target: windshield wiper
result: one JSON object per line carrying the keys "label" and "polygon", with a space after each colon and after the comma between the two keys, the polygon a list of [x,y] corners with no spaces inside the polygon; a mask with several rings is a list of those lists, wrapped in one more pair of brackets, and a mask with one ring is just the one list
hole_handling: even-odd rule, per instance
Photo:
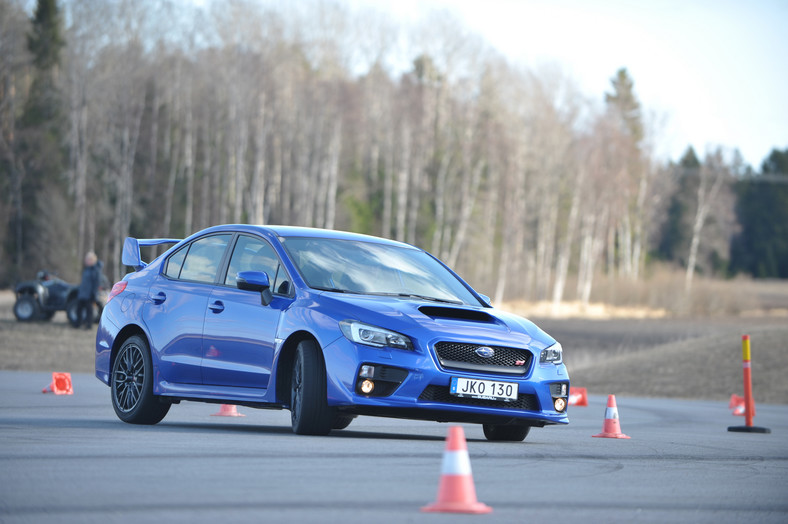
{"label": "windshield wiper", "polygon": [[374,295],[387,296],[391,296],[405,298],[414,298],[427,301],[460,305],[464,303],[462,301],[458,301],[423,295],[412,293],[370,293]]}
{"label": "windshield wiper", "polygon": [[312,289],[323,291],[333,292],[340,293],[347,293],[358,294],[358,292],[350,291],[352,290],[343,289],[332,287],[313,287]]}

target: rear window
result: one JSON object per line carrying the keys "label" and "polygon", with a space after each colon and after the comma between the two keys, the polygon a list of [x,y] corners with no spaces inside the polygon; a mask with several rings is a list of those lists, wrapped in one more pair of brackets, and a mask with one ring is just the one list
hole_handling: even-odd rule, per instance
{"label": "rear window", "polygon": [[172,255],[168,261],[165,275],[171,278],[199,282],[210,283],[214,282],[226,248],[232,236],[231,234],[222,234],[203,237],[192,242]]}

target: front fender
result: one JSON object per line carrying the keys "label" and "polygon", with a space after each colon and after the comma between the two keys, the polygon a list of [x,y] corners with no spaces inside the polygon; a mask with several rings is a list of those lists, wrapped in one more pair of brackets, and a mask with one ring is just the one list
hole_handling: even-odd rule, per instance
{"label": "front fender", "polygon": [[35,294],[41,296],[44,294],[44,288],[39,282],[33,281],[26,281],[17,284],[15,288],[15,292],[17,296],[21,294]]}

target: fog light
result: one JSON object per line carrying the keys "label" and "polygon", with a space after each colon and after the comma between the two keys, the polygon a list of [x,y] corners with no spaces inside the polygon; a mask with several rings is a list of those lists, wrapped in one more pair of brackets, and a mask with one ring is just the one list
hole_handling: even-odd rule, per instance
{"label": "fog light", "polygon": [[371,394],[374,389],[374,382],[368,379],[364,379],[366,380],[362,381],[359,387],[361,392],[365,394]]}
{"label": "fog light", "polygon": [[554,403],[555,411],[559,412],[563,412],[565,410],[566,406],[566,400],[563,398],[555,398]]}

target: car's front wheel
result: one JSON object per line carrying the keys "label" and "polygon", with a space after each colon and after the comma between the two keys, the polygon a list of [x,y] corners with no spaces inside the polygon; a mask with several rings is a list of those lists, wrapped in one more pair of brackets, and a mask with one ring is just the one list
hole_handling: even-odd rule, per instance
{"label": "car's front wheel", "polygon": [[40,308],[35,296],[28,294],[24,294],[19,296],[14,305],[14,314],[17,320],[25,322],[36,320],[40,314]]}
{"label": "car's front wheel", "polygon": [[501,425],[483,424],[483,432],[488,441],[509,441],[516,442],[523,441],[530,431],[530,426],[510,425]]}
{"label": "car's front wheel", "polygon": [[326,375],[321,352],[319,347],[313,340],[303,340],[297,346],[292,372],[290,405],[292,429],[296,434],[307,435],[325,435],[330,432],[334,424],[335,410],[327,405]]}
{"label": "car's front wheel", "polygon": [[161,421],[169,410],[171,404],[160,401],[158,397],[153,394],[153,376],[151,358],[147,343],[140,336],[132,336],[123,343],[113,363],[111,381],[111,392],[113,408],[120,419],[126,423],[152,425]]}

